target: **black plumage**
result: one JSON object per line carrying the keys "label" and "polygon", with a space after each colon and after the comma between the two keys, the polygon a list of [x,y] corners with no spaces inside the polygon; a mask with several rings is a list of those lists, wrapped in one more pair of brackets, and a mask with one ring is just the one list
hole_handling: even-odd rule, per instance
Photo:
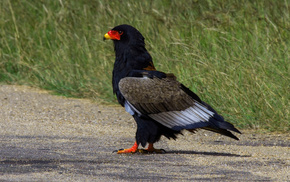
{"label": "black plumage", "polygon": [[131,149],[122,150],[118,153],[135,152],[140,143],[143,147],[149,142],[149,150],[153,150],[153,143],[157,142],[163,134],[166,138],[170,138],[176,139],[178,134],[185,129],[192,132],[199,128],[219,133],[238,140],[229,130],[240,133],[233,125],[225,121],[213,108],[203,101],[194,93],[182,84],[178,82],[173,74],[167,74],[156,70],[151,57],[145,47],[144,38],[138,30],[129,25],[119,25],[114,28],[104,35],[104,39],[112,39],[114,43],[115,55],[116,57],[114,65],[112,85],[113,83],[113,90],[117,97],[118,101],[134,118],[137,124],[136,142]]}

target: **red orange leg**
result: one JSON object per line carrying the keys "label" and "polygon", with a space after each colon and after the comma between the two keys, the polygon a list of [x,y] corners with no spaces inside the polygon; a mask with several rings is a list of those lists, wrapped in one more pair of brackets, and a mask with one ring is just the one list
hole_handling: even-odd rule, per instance
{"label": "red orange leg", "polygon": [[139,149],[138,151],[141,153],[153,153],[162,154],[167,152],[163,149],[156,149],[153,147],[153,143],[149,143],[148,146],[148,148],[146,149]]}
{"label": "red orange leg", "polygon": [[149,143],[148,146],[147,151],[150,152],[154,152],[155,148],[153,147],[153,143]]}
{"label": "red orange leg", "polygon": [[129,153],[136,153],[138,149],[138,145],[136,141],[133,146],[131,148],[125,149],[121,149],[117,151],[118,154]]}

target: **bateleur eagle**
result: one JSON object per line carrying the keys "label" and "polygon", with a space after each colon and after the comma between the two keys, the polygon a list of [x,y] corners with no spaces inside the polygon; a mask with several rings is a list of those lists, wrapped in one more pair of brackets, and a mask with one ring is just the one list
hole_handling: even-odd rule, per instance
{"label": "bateleur eagle", "polygon": [[[140,151],[154,152],[158,153],[164,151],[153,148],[153,143],[157,142],[162,135],[168,138],[176,139],[178,134],[183,130],[187,130],[193,132],[198,128],[212,131],[232,138],[238,140],[236,136],[232,134],[229,130],[240,133],[233,125],[225,121],[223,117],[216,112],[211,106],[204,102],[194,93],[182,84],[178,82],[173,74],[168,74],[156,70],[151,57],[145,47],[144,38],[140,32],[132,26],[123,24],[115,27],[104,35],[104,39],[110,39],[114,41],[115,59],[112,82],[114,95],[116,94],[118,101],[125,109],[128,113],[132,115],[137,124],[136,141],[131,148],[118,150],[117,153],[133,153]],[[148,148],[145,150],[138,150],[139,143],[144,147],[148,142]]]}

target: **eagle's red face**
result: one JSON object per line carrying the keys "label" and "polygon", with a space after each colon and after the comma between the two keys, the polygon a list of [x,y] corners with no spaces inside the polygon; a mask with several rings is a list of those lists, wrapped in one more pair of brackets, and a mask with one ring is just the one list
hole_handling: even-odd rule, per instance
{"label": "eagle's red face", "polygon": [[112,30],[111,30],[104,35],[104,39],[119,40],[121,39],[121,35],[124,33],[122,31]]}

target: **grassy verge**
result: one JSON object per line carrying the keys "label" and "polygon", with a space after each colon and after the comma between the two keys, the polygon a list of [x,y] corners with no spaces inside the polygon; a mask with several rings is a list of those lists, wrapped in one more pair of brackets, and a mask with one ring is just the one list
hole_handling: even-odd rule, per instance
{"label": "grassy verge", "polygon": [[124,23],[132,25],[139,29],[146,39],[147,47],[153,58],[158,69],[167,72],[172,72],[178,75],[179,80],[189,87],[220,112],[229,120],[241,128],[265,129],[271,131],[282,131],[286,132],[290,130],[289,117],[289,105],[290,95],[289,80],[290,14],[288,1],[279,0],[273,1],[258,0],[254,1],[227,0],[215,1],[211,0],[203,1],[168,0],[158,1],[109,1],[101,0],[95,1],[79,0],[63,1],[65,0],[43,1],[2,0],[0,4],[0,82],[18,84],[25,84],[52,90],[59,94],[77,97],[101,98],[106,102],[115,102],[111,87],[111,73],[114,60],[114,55],[112,43],[102,41],[103,34],[116,25]]}

